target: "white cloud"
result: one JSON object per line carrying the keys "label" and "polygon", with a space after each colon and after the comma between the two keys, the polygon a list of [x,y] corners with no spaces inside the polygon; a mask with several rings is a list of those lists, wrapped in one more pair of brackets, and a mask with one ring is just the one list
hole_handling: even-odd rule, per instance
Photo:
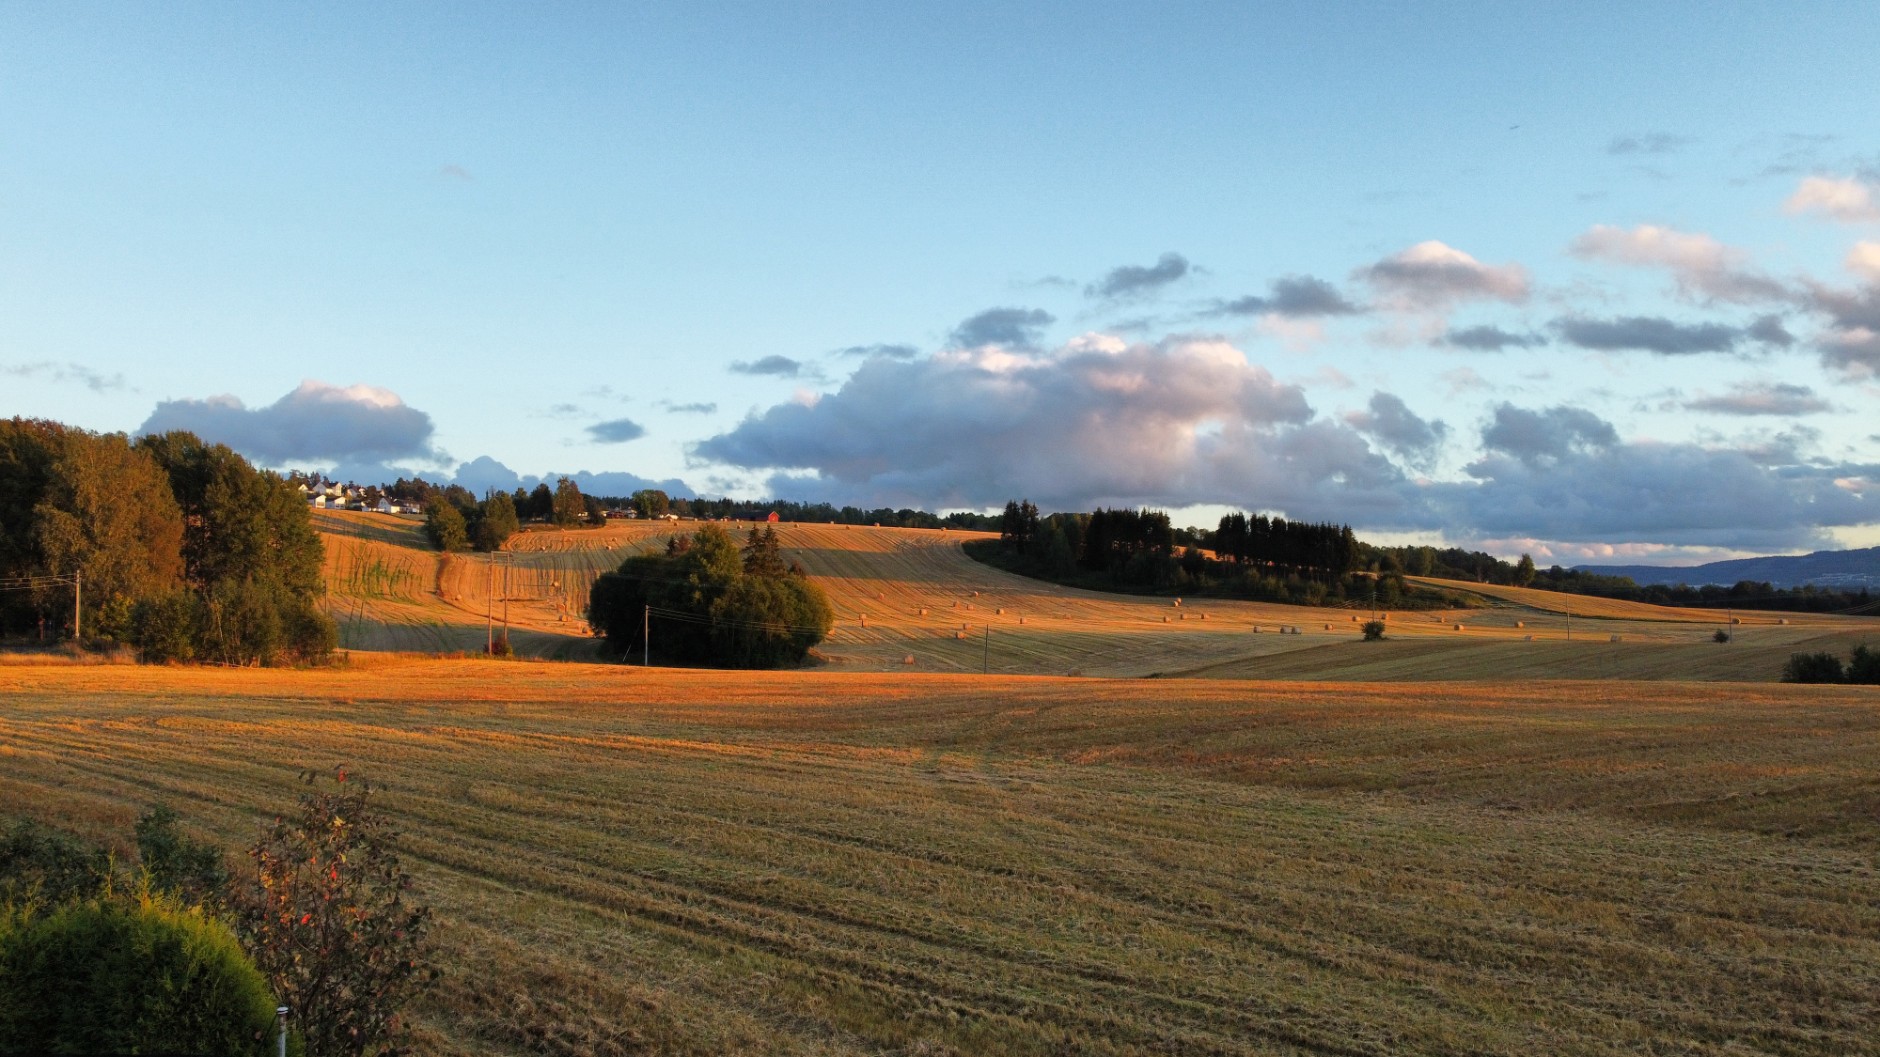
{"label": "white cloud", "polygon": [[1849,271],[1861,276],[1870,285],[1880,286],[1880,243],[1859,240],[1849,252],[1843,263]]}
{"label": "white cloud", "polygon": [[1366,279],[1391,296],[1395,308],[1414,311],[1437,310],[1461,301],[1486,299],[1517,303],[1525,300],[1531,291],[1527,270],[1519,264],[1486,265],[1465,252],[1434,240],[1417,244],[1357,271],[1357,277]]}
{"label": "white cloud", "polygon": [[1707,234],[1683,232],[1655,225],[1640,225],[1628,230],[1606,225],[1596,225],[1575,239],[1568,250],[1577,257],[1636,266],[1662,267],[1671,271],[1683,293],[1737,303],[1751,303],[1784,299],[1788,295],[1783,285],[1748,268],[1748,254],[1722,243]]}
{"label": "white cloud", "polygon": [[322,460],[367,464],[396,459],[432,460],[439,457],[430,444],[434,428],[429,415],[407,405],[391,390],[363,384],[341,387],[310,379],[269,406],[249,410],[235,395],[161,401],[138,430],[139,435],[185,429],[212,443],[222,443],[265,464],[275,465]]}
{"label": "white cloud", "polygon": [[1833,178],[1812,176],[1804,179],[1785,205],[1785,210],[1793,214],[1815,213],[1843,222],[1862,222],[1880,219],[1880,206],[1870,185],[1855,178]]}

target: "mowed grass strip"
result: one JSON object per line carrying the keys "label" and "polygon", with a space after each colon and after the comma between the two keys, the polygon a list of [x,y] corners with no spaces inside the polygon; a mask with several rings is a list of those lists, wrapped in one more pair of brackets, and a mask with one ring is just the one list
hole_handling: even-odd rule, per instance
{"label": "mowed grass strip", "polygon": [[1850,688],[1652,684],[1337,686],[665,672],[471,661],[406,663],[341,673],[17,668],[0,671],[0,804],[96,835],[122,837],[145,805],[164,800],[234,847],[296,795],[296,770],[344,762],[382,782],[425,896],[439,908],[446,980],[421,1011],[427,1050],[454,1053],[1880,1053],[1880,874],[1876,870],[1880,696]]}

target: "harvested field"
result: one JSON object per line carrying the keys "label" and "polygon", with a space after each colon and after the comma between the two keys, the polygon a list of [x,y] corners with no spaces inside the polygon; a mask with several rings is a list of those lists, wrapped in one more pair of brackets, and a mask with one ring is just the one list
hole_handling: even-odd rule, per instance
{"label": "harvested field", "polygon": [[[1682,610],[1448,581],[1429,581],[1495,598],[1493,607],[1464,611],[1387,613],[1390,643],[1362,643],[1359,630],[1370,611],[1199,599],[1177,608],[1170,599],[1079,591],[1006,573],[968,558],[958,544],[982,534],[815,524],[777,525],[786,557],[800,562],[832,596],[838,625],[818,652],[829,667],[851,671],[990,672],[1016,675],[1187,676],[1226,678],[1429,680],[1531,678],[1774,680],[1789,652],[1827,648],[1843,654],[1860,642],[1880,643],[1880,618],[1816,617],[1746,612],[1727,646],[1710,640],[1727,618],[1720,611]],[[348,648],[441,653],[481,651],[489,622],[500,626],[507,609],[513,645],[525,656],[595,660],[601,651],[582,620],[593,579],[636,551],[662,546],[673,534],[697,530],[698,523],[622,522],[573,531],[532,529],[513,538],[503,555],[440,555],[428,548],[416,523],[375,514],[316,513],[328,541],[328,594]],[[749,525],[730,525],[739,538]]]}
{"label": "harvested field", "polygon": [[1880,1053],[1880,694],[1867,688],[1619,683],[1322,684],[666,671],[587,665],[362,659],[355,668],[321,672],[22,666],[0,668],[0,805],[101,838],[123,839],[140,809],[166,801],[225,845],[238,846],[297,794],[296,771],[344,762],[382,782],[424,897],[438,908],[445,980],[420,1011],[424,1052],[523,1054],[1365,1054]]}

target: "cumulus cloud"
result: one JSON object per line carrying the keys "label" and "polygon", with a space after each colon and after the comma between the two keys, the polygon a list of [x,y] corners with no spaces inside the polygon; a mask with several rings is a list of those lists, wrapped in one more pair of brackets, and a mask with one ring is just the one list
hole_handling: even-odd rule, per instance
{"label": "cumulus cloud", "polygon": [[1441,344],[1451,347],[1480,351],[1496,351],[1511,347],[1533,347],[1546,344],[1547,340],[1543,335],[1513,332],[1491,325],[1480,325],[1447,332],[1440,340]]}
{"label": "cumulus cloud", "polygon": [[1148,266],[1125,265],[1113,269],[1100,280],[1087,287],[1085,293],[1091,297],[1109,299],[1124,299],[1150,294],[1185,277],[1191,269],[1190,263],[1179,253],[1169,252],[1161,255],[1155,264]]}
{"label": "cumulus cloud", "polygon": [[1673,153],[1692,142],[1691,138],[1662,132],[1617,136],[1608,145],[1607,152],[1616,156],[1653,155]]}
{"label": "cumulus cloud", "polygon": [[1852,177],[1838,178],[1812,176],[1804,179],[1785,204],[1785,210],[1792,214],[1812,213],[1847,223],[1853,223],[1880,220],[1880,204],[1870,183]]}
{"label": "cumulus cloud", "polygon": [[623,443],[638,439],[646,434],[644,427],[626,417],[590,425],[585,429],[593,440],[603,443]]}
{"label": "cumulus cloud", "polygon": [[1717,352],[1732,352],[1746,336],[1744,329],[1718,324],[1680,324],[1661,317],[1623,317],[1609,320],[1578,318],[1559,319],[1554,325],[1569,343],[1584,348],[1601,351],[1646,351],[1664,355],[1683,355]]}
{"label": "cumulus cloud", "polygon": [[880,356],[895,359],[911,359],[920,352],[915,346],[901,344],[869,344],[845,347],[834,351],[834,355],[847,357],[864,358]]}
{"label": "cumulus cloud", "polygon": [[60,383],[71,382],[83,385],[95,392],[103,392],[126,389],[126,383],[121,372],[107,375],[74,362],[39,361],[30,363],[10,365],[0,365],[0,375],[21,378],[41,378]]}
{"label": "cumulus cloud", "polygon": [[1022,494],[1056,509],[1086,509],[1099,504],[1259,503],[1298,516],[1348,516],[1362,510],[1403,512],[1402,474],[1348,425],[1314,417],[1299,386],[1282,384],[1219,338],[1180,337],[1135,345],[1107,335],[1088,335],[1047,354],[986,346],[949,350],[916,361],[868,360],[838,390],[812,402],[781,403],[694,447],[694,456],[747,469],[779,471],[770,481],[775,493],[853,502],[982,507]]}
{"label": "cumulus cloud", "polygon": [[1492,421],[1482,431],[1482,445],[1491,452],[1511,456],[1525,464],[1539,465],[1560,460],[1575,452],[1610,447],[1619,441],[1611,424],[1585,409],[1561,405],[1539,411],[1519,408],[1505,403],[1494,409]]}
{"label": "cumulus cloud", "polygon": [[249,409],[234,395],[161,401],[138,430],[139,435],[185,429],[210,442],[222,443],[267,465],[324,460],[357,463],[380,463],[397,459],[432,460],[438,456],[430,444],[434,429],[430,415],[409,406],[389,390],[367,385],[340,387],[308,379],[268,407]]}
{"label": "cumulus cloud", "polygon": [[1424,241],[1357,271],[1354,275],[1373,284],[1396,300],[1397,307],[1413,310],[1433,310],[1466,300],[1497,300],[1514,303],[1526,300],[1531,289],[1527,269],[1517,264],[1493,266],[1481,263],[1469,254],[1436,240]]}
{"label": "cumulus cloud", "polygon": [[1628,229],[1598,224],[1575,239],[1568,251],[1581,258],[1637,266],[1662,267],[1672,272],[1682,294],[1738,304],[1786,300],[1791,294],[1784,285],[1749,268],[1747,254],[1702,233],[1689,233],[1654,225],[1641,225]]}
{"label": "cumulus cloud", "polygon": [[1880,331],[1862,326],[1837,330],[1824,338],[1821,345],[1822,363],[1827,367],[1838,370],[1851,377],[1866,378],[1880,377]]}
{"label": "cumulus cloud", "polygon": [[[1506,428],[1521,415],[1499,413],[1484,435],[1485,455],[1465,469],[1474,481],[1438,483],[1425,489],[1430,503],[1450,520],[1485,538],[1521,536],[1579,543],[1620,544],[1637,542],[1771,551],[1832,545],[1825,528],[1869,524],[1880,519],[1880,493],[1844,488],[1845,467],[1766,464],[1767,452],[1650,442],[1621,443],[1595,415],[1573,423],[1560,413],[1576,409],[1556,408]],[[1487,434],[1502,431],[1493,444]]]}
{"label": "cumulus cloud", "polygon": [[1373,394],[1365,411],[1347,413],[1344,417],[1347,424],[1358,431],[1371,437],[1388,449],[1416,463],[1426,463],[1436,452],[1447,435],[1448,427],[1441,420],[1426,420],[1413,413],[1399,396],[1379,391]]}
{"label": "cumulus cloud", "polygon": [[1000,307],[986,310],[964,320],[952,332],[951,340],[955,345],[968,348],[991,345],[1026,347],[1035,344],[1044,329],[1055,321],[1055,317],[1043,310],[1011,307]]}
{"label": "cumulus cloud", "polygon": [[1844,259],[1844,266],[1870,285],[1880,286],[1880,243],[1862,240],[1856,243]]}
{"label": "cumulus cloud", "polygon": [[1297,275],[1284,277],[1271,283],[1268,295],[1250,295],[1216,304],[1214,315],[1258,315],[1271,314],[1285,317],[1304,318],[1350,315],[1363,311],[1328,282],[1311,276]]}
{"label": "cumulus cloud", "polygon": [[1738,384],[1727,394],[1698,397],[1683,404],[1689,410],[1741,416],[1788,416],[1817,413],[1832,410],[1832,405],[1807,386],[1788,383],[1759,382]]}

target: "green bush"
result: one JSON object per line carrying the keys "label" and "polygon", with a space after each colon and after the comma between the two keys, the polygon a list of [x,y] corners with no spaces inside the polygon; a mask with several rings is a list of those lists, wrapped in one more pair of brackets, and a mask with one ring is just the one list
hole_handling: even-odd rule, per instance
{"label": "green bush", "polygon": [[1832,653],[1823,651],[1810,653],[1796,653],[1791,655],[1784,667],[1781,678],[1782,682],[1797,683],[1842,683],[1845,677],[1842,662]]}
{"label": "green bush", "polygon": [[1362,627],[1364,641],[1379,641],[1385,638],[1386,624],[1379,620],[1372,620],[1365,623]]}
{"label": "green bush", "polygon": [[1731,641],[1731,635],[1727,630],[1719,629],[1713,633],[1712,640],[1717,643],[1727,643]]}
{"label": "green bush", "polygon": [[111,875],[111,860],[103,849],[85,844],[73,837],[31,820],[21,820],[0,841],[0,904],[31,902],[56,903],[94,895]]}
{"label": "green bush", "polygon": [[1880,685],[1880,651],[1871,650],[1866,645],[1856,646],[1853,651],[1845,673],[1846,681],[1850,683],[1868,685]]}
{"label": "green bush", "polygon": [[132,1053],[137,1052],[245,1055],[265,1054],[275,1029],[275,1003],[263,978],[226,926],[196,909],[186,910],[160,897],[133,903],[96,898],[37,916],[15,913],[0,925],[0,1052]]}

